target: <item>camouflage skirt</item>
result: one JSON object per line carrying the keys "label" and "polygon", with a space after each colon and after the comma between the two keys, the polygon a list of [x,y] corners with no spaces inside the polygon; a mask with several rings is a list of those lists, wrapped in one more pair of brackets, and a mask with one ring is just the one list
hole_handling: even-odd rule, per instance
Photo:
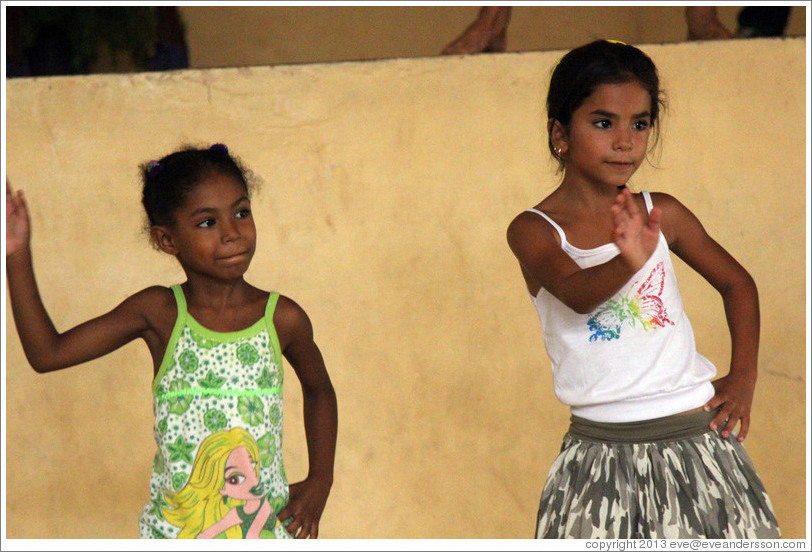
{"label": "camouflage skirt", "polygon": [[778,538],[780,533],[769,498],[746,452],[733,434],[727,440],[708,428],[715,412],[701,412],[630,423],[597,423],[573,416],[569,431],[564,438],[561,450],[550,471],[542,493],[535,538],[736,538]]}

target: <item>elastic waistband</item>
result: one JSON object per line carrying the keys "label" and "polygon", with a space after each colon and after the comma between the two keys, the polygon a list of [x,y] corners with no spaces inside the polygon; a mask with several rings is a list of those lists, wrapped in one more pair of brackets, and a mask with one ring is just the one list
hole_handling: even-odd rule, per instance
{"label": "elastic waistband", "polygon": [[635,398],[595,404],[580,405],[573,402],[584,399],[584,397],[568,397],[568,401],[563,401],[571,406],[571,414],[587,419],[598,419],[613,423],[622,423],[644,419],[651,416],[662,417],[687,410],[693,406],[704,405],[715,395],[713,384],[708,380],[695,385],[653,395],[647,395]]}
{"label": "elastic waistband", "polygon": [[576,439],[615,443],[634,443],[667,441],[694,437],[710,431],[709,425],[717,411],[706,412],[702,410],[688,414],[681,414],[635,422],[609,423],[591,421],[572,415],[570,421],[569,435]]}

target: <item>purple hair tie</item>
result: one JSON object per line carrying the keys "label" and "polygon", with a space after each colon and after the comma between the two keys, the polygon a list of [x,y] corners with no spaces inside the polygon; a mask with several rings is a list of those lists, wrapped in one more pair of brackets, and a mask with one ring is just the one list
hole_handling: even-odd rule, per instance
{"label": "purple hair tie", "polygon": [[155,179],[160,174],[163,169],[163,165],[159,161],[151,160],[147,166],[147,174],[151,179]]}
{"label": "purple hair tie", "polygon": [[227,155],[229,154],[227,146],[221,143],[217,143],[212,145],[209,149],[212,153],[220,154],[223,155]]}

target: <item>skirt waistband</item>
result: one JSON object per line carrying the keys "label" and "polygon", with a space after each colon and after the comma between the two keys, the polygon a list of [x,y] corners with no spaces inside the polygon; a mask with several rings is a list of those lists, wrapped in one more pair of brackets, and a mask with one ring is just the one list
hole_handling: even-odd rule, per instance
{"label": "skirt waistband", "polygon": [[709,425],[717,411],[706,412],[702,410],[689,414],[680,414],[643,421],[616,423],[595,422],[572,415],[570,421],[569,435],[576,439],[615,443],[634,443],[667,441],[694,437],[710,431]]}

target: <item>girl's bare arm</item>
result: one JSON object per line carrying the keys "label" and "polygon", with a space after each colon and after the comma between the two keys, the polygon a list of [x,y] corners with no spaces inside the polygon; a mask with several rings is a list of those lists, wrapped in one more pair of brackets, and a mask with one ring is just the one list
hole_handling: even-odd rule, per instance
{"label": "girl's bare arm", "polygon": [[336,396],[321,353],[314,340],[311,322],[303,309],[289,298],[280,297],[274,319],[280,338],[280,344],[286,357],[296,373],[302,385],[305,430],[308,449],[309,471],[306,480],[290,486],[290,502],[278,515],[283,521],[292,515],[294,519],[286,528],[298,538],[317,538],[319,523],[332,485],[337,433],[337,405]]}
{"label": "girl's bare arm", "polygon": [[731,360],[728,375],[713,381],[717,393],[706,406],[707,411],[722,407],[710,426],[714,429],[728,421],[722,433],[725,438],[741,423],[738,438],[740,442],[746,438],[750,423],[750,412],[756,383],[760,327],[760,316],[758,292],[755,282],[745,268],[708,234],[696,216],[676,199],[666,194],[653,194],[654,201],[663,208],[663,230],[672,251],[711,284],[721,295],[731,339]]}
{"label": "girl's bare arm", "polygon": [[21,192],[13,193],[7,181],[6,197],[7,231],[6,270],[11,307],[19,336],[27,358],[34,369],[42,373],[61,369],[94,359],[110,352],[130,341],[145,334],[149,327],[144,313],[145,298],[156,295],[154,291],[146,290],[127,299],[109,313],[79,325],[63,333],[57,331],[41,299],[34,274],[30,245],[30,219],[24,197]]}
{"label": "girl's bare arm", "polygon": [[614,239],[620,250],[620,254],[605,263],[584,269],[575,263],[561,248],[556,232],[548,222],[535,213],[522,213],[513,220],[508,229],[507,240],[522,269],[529,291],[536,295],[541,286],[570,308],[581,314],[588,314],[615,295],[643,265],[654,251],[659,234],[659,210],[653,210],[651,216],[645,217],[628,193],[624,192],[613,207],[613,216],[615,224]]}

